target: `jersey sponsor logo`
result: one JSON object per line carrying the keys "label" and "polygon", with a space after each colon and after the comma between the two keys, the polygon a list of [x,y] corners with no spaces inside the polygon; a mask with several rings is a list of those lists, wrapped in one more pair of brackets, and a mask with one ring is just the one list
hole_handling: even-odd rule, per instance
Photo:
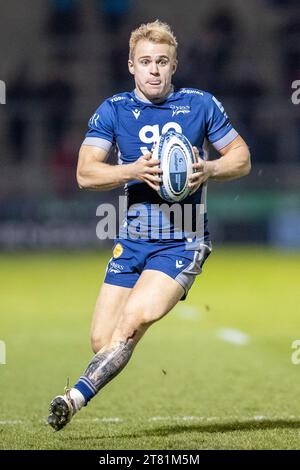
{"label": "jersey sponsor logo", "polygon": [[108,272],[111,273],[120,273],[124,270],[124,266],[119,264],[112,261],[109,263],[109,267]]}
{"label": "jersey sponsor logo", "polygon": [[179,115],[180,113],[185,114],[190,113],[191,109],[190,110],[190,106],[182,106],[170,105],[170,107],[172,111],[172,117],[176,115]]}
{"label": "jersey sponsor logo", "polygon": [[92,117],[90,118],[89,122],[89,126],[92,127],[97,127],[97,122],[99,118],[100,117],[98,113],[94,113]]}
{"label": "jersey sponsor logo", "polygon": [[123,100],[126,98],[123,96],[116,96],[110,99],[111,102],[117,102],[121,100]]}
{"label": "jersey sponsor logo", "polygon": [[204,93],[198,90],[192,89],[188,89],[184,88],[179,91],[179,93],[190,94],[196,94],[204,96]]}
{"label": "jersey sponsor logo", "polygon": [[114,268],[119,270],[120,271],[124,270],[124,266],[120,264],[113,261],[111,261],[110,264],[110,266]]}
{"label": "jersey sponsor logo", "polygon": [[[150,144],[152,149],[154,143],[158,142],[160,135],[166,133],[168,130],[173,129],[177,132],[182,133],[182,129],[180,125],[176,122],[169,122],[165,123],[161,130],[159,124],[151,125],[146,125],[141,128],[139,132],[139,137],[142,143],[146,144]],[[140,149],[143,154],[149,153],[149,148],[145,146],[141,146]]]}
{"label": "jersey sponsor logo", "polygon": [[123,252],[123,248],[121,244],[119,243],[117,243],[113,251],[113,257],[116,258],[120,257],[121,256]]}
{"label": "jersey sponsor logo", "polygon": [[133,110],[132,111],[132,112],[135,118],[138,119],[140,115],[141,111],[137,109]]}

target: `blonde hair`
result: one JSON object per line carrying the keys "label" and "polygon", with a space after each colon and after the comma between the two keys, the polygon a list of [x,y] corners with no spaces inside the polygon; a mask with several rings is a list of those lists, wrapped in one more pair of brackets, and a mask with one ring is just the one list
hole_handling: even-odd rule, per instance
{"label": "blonde hair", "polygon": [[169,45],[174,47],[175,53],[175,59],[178,45],[176,38],[169,25],[168,24],[157,19],[156,21],[149,23],[140,25],[137,29],[133,30],[130,36],[129,45],[129,57],[132,61],[137,42],[141,40],[146,40],[151,41],[155,43],[165,43]]}

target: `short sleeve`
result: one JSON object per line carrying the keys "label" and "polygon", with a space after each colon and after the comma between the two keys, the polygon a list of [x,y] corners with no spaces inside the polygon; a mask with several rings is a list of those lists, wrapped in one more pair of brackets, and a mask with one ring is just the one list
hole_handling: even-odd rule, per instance
{"label": "short sleeve", "polygon": [[233,127],[223,106],[213,95],[209,94],[208,101],[207,100],[206,130],[207,138],[218,151],[233,141],[238,135],[236,131]]}
{"label": "short sleeve", "polygon": [[111,147],[115,141],[115,113],[113,109],[111,104],[106,100],[101,104],[93,115],[90,119],[88,123],[89,130],[86,134],[85,139],[83,142],[84,145],[90,145],[99,147],[105,150],[109,151]]}

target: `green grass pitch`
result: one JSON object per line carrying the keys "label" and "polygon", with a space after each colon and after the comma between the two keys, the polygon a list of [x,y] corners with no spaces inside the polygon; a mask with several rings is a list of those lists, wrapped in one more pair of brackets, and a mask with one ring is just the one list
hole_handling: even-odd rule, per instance
{"label": "green grass pitch", "polygon": [[[216,247],[185,302],[180,302],[171,313],[151,328],[138,346],[131,361],[124,371],[114,380],[61,432],[55,433],[45,425],[49,403],[53,396],[62,392],[68,375],[72,384],[84,369],[91,356],[89,341],[90,319],[98,289],[102,281],[109,253],[85,253],[17,254],[0,256],[1,313],[0,322],[0,339],[6,344],[6,364],[0,364],[0,449],[295,449],[300,448],[300,365],[292,365],[292,341],[300,339],[299,296],[299,275],[300,253],[248,248],[228,249]],[[220,338],[220,329],[229,328],[246,334],[249,341],[244,344],[233,343],[234,335],[227,340]]]}

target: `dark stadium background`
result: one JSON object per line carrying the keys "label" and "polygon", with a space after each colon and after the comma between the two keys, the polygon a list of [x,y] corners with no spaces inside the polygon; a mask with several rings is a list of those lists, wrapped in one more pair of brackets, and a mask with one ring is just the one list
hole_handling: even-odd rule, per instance
{"label": "dark stadium background", "polygon": [[161,1],[125,0],[121,1],[31,0],[26,2],[12,1],[0,4],[0,78],[6,85],[6,104],[0,104],[0,140],[1,156],[0,179],[0,249],[4,251],[70,248],[83,249],[110,246],[97,239],[95,232],[97,222],[96,207],[103,201],[115,201],[120,191],[105,193],[80,191],[76,185],[75,172],[78,150],[85,133],[88,120],[103,99],[117,92],[134,88],[127,70],[128,38],[131,29],[144,22],[158,18],[171,24],[179,40],[179,67],[175,80],[175,85],[196,87],[212,92],[221,100],[234,125],[250,146],[253,166],[251,175],[238,181],[209,184],[208,201],[210,227],[213,241],[220,244],[231,243],[261,244],[289,248],[300,248],[300,196],[299,187],[300,165],[300,105],[292,103],[292,83],[300,78],[300,12],[298,2],[289,0],[219,1]]}
{"label": "dark stadium background", "polygon": [[[98,454],[105,449],[299,449],[300,416],[299,411],[300,333],[299,319],[300,211],[300,0],[184,0],[11,0],[0,4],[0,383],[0,449],[96,449]],[[62,391],[68,376],[72,385],[91,359],[89,339],[90,319],[111,251],[111,239],[104,242],[96,238],[97,208],[104,201],[116,204],[123,191],[89,192],[78,189],[75,177],[78,150],[86,132],[88,120],[103,99],[115,93],[134,88],[127,69],[128,39],[132,28],[157,18],[170,23],[179,41],[179,67],[175,81],[176,86],[195,87],[210,91],[222,102],[234,125],[250,146],[252,157],[252,173],[238,181],[210,182],[208,189],[208,213],[214,251],[184,302],[179,302],[169,315],[151,327],[125,370],[102,391],[89,406],[80,412],[63,433],[52,433],[46,423],[50,400]]]}

